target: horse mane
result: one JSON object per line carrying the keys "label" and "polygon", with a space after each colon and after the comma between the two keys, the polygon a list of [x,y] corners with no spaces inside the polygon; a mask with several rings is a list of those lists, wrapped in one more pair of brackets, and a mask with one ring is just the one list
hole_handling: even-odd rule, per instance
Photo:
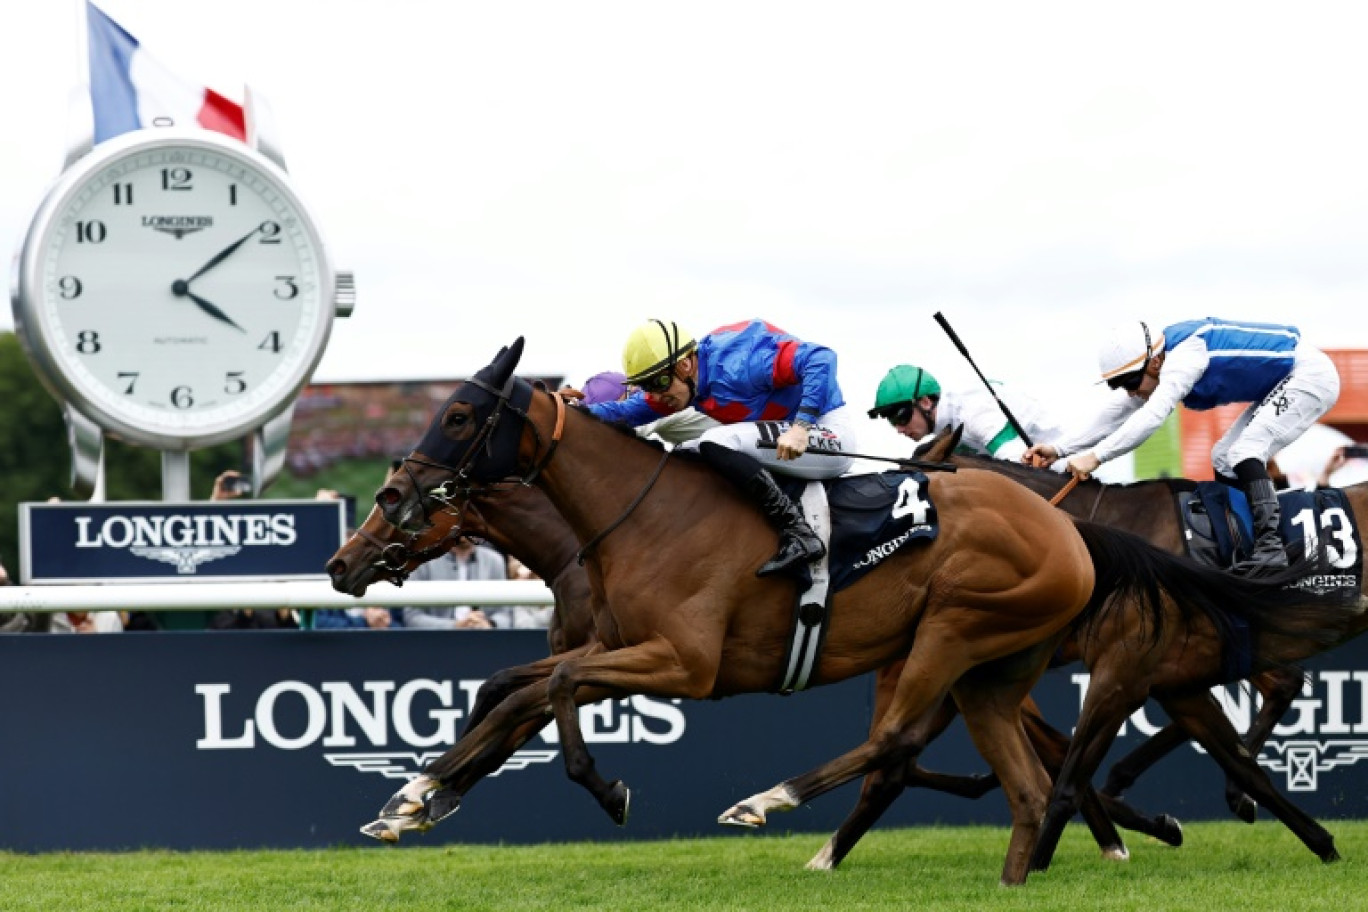
{"label": "horse mane", "polygon": [[[1057,488],[1067,481],[1067,475],[1009,460],[1004,460],[957,449],[964,426],[958,425],[916,446],[913,458],[947,460],[952,458],[965,467],[985,469],[1005,476],[1035,489],[1031,482],[1045,480],[1058,481]],[[1162,484],[1172,493],[1194,491],[1198,482],[1185,478],[1165,477],[1154,479],[1143,479],[1125,483],[1104,482],[1094,478],[1081,483],[1082,488],[1096,490],[1100,488],[1114,489],[1136,488]]]}
{"label": "horse mane", "polygon": [[615,420],[609,420],[599,416],[586,407],[578,407],[579,413],[620,433],[660,450],[664,450],[664,445],[658,440],[642,437],[636,433],[636,428],[624,422]]}

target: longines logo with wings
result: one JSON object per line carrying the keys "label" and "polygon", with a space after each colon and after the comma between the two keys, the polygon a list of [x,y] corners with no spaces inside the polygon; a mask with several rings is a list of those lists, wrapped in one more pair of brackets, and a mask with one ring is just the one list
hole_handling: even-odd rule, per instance
{"label": "longines logo with wings", "polygon": [[[351,753],[325,753],[324,758],[332,765],[338,767],[350,767],[364,773],[375,773],[390,779],[408,780],[420,774],[428,764],[442,756],[442,751],[429,752]],[[557,756],[558,750],[519,750],[509,757],[499,769],[490,775],[494,777],[506,772],[515,772],[524,770],[535,764],[547,763]]]}
{"label": "longines logo with wings", "polygon": [[178,240],[191,233],[212,227],[213,219],[209,216],[143,216],[142,221],[142,226],[151,228],[156,231],[171,234]]}
{"label": "longines logo with wings", "polygon": [[168,546],[154,547],[131,546],[128,552],[145,559],[162,561],[176,566],[178,574],[194,574],[200,564],[237,554],[241,550],[241,546],[172,547]]}

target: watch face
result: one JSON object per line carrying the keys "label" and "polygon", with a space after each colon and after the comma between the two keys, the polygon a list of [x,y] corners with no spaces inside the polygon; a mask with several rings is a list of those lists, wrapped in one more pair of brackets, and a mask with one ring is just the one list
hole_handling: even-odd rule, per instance
{"label": "watch face", "polygon": [[25,340],[60,393],[112,433],[137,442],[173,447],[208,444],[238,437],[285,408],[317,364],[331,326],[333,279],[316,229],[279,170],[240,144],[210,134],[163,136],[164,131],[145,131],[100,146],[58,183],[34,222],[22,259],[15,315]]}

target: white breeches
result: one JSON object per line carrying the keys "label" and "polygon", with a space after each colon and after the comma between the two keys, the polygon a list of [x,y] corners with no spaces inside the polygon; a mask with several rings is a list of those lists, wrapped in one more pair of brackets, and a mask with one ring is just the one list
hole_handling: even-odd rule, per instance
{"label": "white breeches", "polygon": [[1291,373],[1261,401],[1250,405],[1220,439],[1212,450],[1212,465],[1218,473],[1233,477],[1235,466],[1246,459],[1255,458],[1266,464],[1273,455],[1293,441],[1335,405],[1340,391],[1340,379],[1333,362],[1321,351],[1303,343],[1296,348],[1294,365]]}
{"label": "white breeches", "polygon": [[846,404],[821,416],[809,432],[809,448],[796,460],[779,461],[773,448],[759,449],[756,444],[763,439],[771,441],[790,427],[790,422],[746,422],[715,426],[696,439],[680,445],[693,450],[704,440],[752,455],[771,471],[806,479],[821,479],[838,477],[851,466],[853,459],[842,454],[855,449],[855,410]]}

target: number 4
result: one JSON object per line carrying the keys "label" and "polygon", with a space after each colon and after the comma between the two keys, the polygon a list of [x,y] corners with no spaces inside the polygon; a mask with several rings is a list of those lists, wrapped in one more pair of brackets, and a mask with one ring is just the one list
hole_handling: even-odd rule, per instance
{"label": "number 4", "polygon": [[920,479],[910,477],[903,480],[899,487],[897,500],[892,510],[892,517],[899,518],[911,514],[915,524],[925,524],[930,504],[921,495],[921,488]]}

